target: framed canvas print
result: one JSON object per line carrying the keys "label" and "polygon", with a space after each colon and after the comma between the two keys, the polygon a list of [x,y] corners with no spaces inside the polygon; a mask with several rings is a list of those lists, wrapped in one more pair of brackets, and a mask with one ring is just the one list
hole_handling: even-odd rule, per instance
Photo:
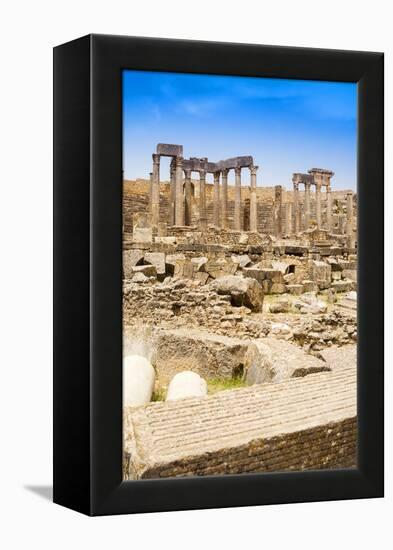
{"label": "framed canvas print", "polygon": [[96,515],[374,497],[383,496],[383,54],[376,53],[90,35],[54,48],[54,502],[87,514]]}

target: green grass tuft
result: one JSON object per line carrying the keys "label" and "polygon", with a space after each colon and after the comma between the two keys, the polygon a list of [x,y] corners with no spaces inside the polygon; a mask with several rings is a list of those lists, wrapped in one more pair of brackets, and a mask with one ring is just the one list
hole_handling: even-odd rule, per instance
{"label": "green grass tuft", "polygon": [[165,401],[166,393],[165,389],[163,388],[158,388],[154,390],[151,400],[153,402]]}
{"label": "green grass tuft", "polygon": [[225,390],[229,390],[248,386],[239,376],[235,378],[228,379],[212,378],[207,380],[208,390],[208,394],[213,394]]}

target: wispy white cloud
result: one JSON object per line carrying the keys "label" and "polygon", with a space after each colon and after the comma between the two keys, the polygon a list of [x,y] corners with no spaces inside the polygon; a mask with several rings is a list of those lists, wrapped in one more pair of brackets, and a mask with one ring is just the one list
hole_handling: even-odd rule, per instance
{"label": "wispy white cloud", "polygon": [[228,98],[219,97],[207,98],[190,97],[178,101],[174,106],[175,113],[201,117],[208,117],[214,114],[220,109],[228,107],[230,102]]}

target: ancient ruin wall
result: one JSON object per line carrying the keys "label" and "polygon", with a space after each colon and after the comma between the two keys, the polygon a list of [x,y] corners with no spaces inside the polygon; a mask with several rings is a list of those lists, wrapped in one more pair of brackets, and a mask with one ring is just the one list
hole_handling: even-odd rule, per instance
{"label": "ancient ruin wall", "polygon": [[[124,231],[131,234],[133,230],[133,214],[140,212],[148,212],[149,205],[150,181],[138,178],[136,181],[126,180],[123,187],[123,217]],[[274,187],[257,187],[257,210],[258,232],[274,234],[275,230],[274,221]],[[169,202],[170,186],[169,182],[160,182],[160,222],[166,222],[169,218]],[[249,229],[250,205],[250,191],[249,186],[242,186],[242,209],[241,216],[245,230]],[[207,214],[208,224],[213,224],[213,184],[207,183],[206,188]],[[235,190],[234,186],[228,185],[228,218],[230,227],[234,228],[234,204]],[[192,225],[198,225],[199,218],[198,203],[198,180],[192,180],[194,193]],[[283,190],[283,219],[285,219],[285,206],[287,202],[293,202],[293,190]],[[345,202],[346,191],[332,191],[333,202],[337,201],[340,205]],[[316,219],[315,195],[311,192],[311,221]],[[322,224],[326,224],[326,200],[322,192]],[[299,191],[300,209],[304,220],[304,192]],[[356,217],[356,199],[354,205]],[[294,225],[294,213],[291,220]]]}

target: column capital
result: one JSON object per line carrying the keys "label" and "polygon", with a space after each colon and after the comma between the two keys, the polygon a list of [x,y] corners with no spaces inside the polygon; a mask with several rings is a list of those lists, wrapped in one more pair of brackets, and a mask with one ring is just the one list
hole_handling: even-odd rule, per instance
{"label": "column capital", "polygon": [[304,183],[305,189],[309,191],[311,187],[311,182],[309,181],[305,181]]}
{"label": "column capital", "polygon": [[159,164],[160,162],[160,154],[154,153],[152,155],[153,162],[156,164]]}
{"label": "column capital", "polygon": [[241,167],[236,167],[235,170],[235,174],[237,175],[241,175]]}
{"label": "column capital", "polygon": [[214,171],[213,177],[214,175],[214,180],[217,181],[218,181],[220,177],[220,173],[221,173],[220,171],[216,171],[215,173]]}
{"label": "column capital", "polygon": [[182,167],[183,163],[183,157],[179,156],[177,156],[176,155],[175,160],[176,167]]}
{"label": "column capital", "polygon": [[184,169],[184,173],[186,178],[189,179],[191,178],[191,171],[192,173],[191,169]]}
{"label": "column capital", "polygon": [[228,174],[230,170],[231,169],[225,168],[221,170],[221,172],[222,176],[227,177]]}
{"label": "column capital", "polygon": [[199,169],[199,174],[200,178],[205,178],[206,176],[206,170],[202,169],[200,171]]}
{"label": "column capital", "polygon": [[249,167],[251,175],[256,175],[256,173],[259,167],[256,165],[254,165]]}
{"label": "column capital", "polygon": [[297,181],[293,181],[293,186],[295,191],[299,191],[299,182]]}

